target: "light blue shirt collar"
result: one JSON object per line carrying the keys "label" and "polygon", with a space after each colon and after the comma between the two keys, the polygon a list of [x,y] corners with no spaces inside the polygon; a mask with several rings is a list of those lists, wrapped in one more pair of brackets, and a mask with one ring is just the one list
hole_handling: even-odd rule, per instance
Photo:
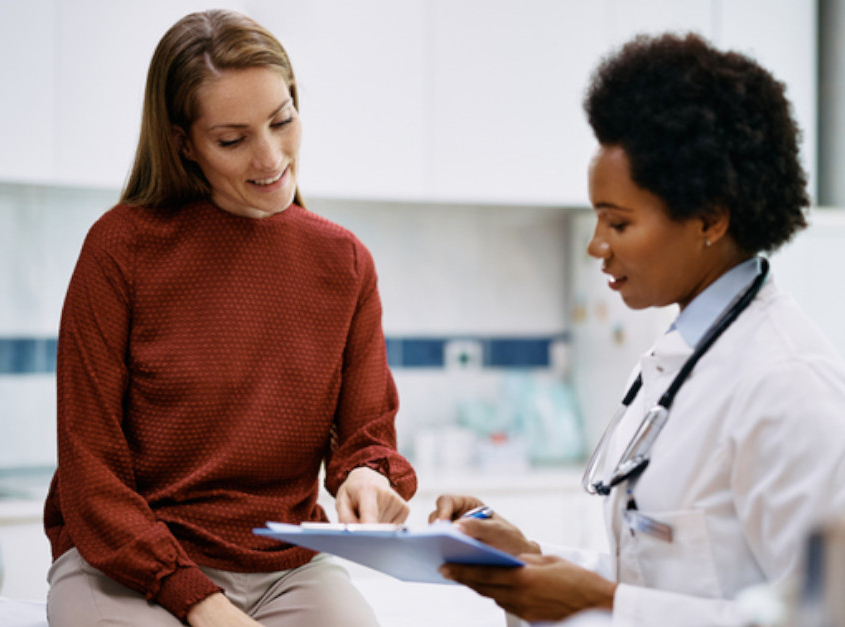
{"label": "light blue shirt collar", "polygon": [[690,347],[695,347],[709,328],[728,307],[731,303],[743,290],[747,288],[761,270],[760,258],[755,257],[737,265],[721,276],[698,295],[692,301],[676,318],[672,325]]}

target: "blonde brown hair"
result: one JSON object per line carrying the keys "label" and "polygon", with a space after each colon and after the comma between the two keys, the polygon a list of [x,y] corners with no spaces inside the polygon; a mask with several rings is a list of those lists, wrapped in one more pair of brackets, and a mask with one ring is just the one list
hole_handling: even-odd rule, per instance
{"label": "blonde brown hair", "polygon": [[[133,167],[121,197],[123,203],[156,207],[176,207],[211,195],[211,188],[197,165],[182,157],[172,129],[175,125],[187,133],[198,114],[198,90],[205,82],[224,70],[266,67],[279,71],[288,86],[294,106],[299,110],[295,78],[287,53],[276,38],[253,20],[239,13],[225,10],[210,10],[189,14],[173,25],[161,39],[153,55],[147,76],[140,134]],[[293,199],[296,204],[303,205],[298,188]]]}

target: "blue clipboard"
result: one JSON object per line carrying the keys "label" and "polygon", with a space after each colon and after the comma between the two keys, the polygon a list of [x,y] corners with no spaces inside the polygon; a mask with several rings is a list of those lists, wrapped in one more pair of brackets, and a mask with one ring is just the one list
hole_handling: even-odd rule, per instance
{"label": "blue clipboard", "polygon": [[253,529],[253,533],[315,550],[332,554],[379,571],[404,581],[431,583],[455,583],[440,576],[438,568],[446,562],[504,567],[518,567],[524,565],[522,561],[509,554],[478,541],[457,530],[449,522],[435,523],[425,528],[414,530],[395,525],[308,523],[302,525],[268,522],[266,527]]}

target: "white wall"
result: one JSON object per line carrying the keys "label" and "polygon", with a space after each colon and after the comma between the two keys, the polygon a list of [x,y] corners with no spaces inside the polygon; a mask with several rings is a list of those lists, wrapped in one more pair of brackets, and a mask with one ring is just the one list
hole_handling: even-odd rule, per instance
{"label": "white wall", "polygon": [[[353,230],[372,252],[378,269],[387,337],[506,337],[563,336],[567,325],[566,270],[567,213],[556,209],[346,201],[310,199],[309,208]],[[0,303],[0,338],[55,338],[66,286],[87,228],[117,200],[117,191],[23,185],[0,183]],[[469,369],[456,379],[453,372],[440,368],[395,369],[402,396],[400,440],[404,451],[412,454],[416,428],[454,424],[459,403],[477,399],[496,403],[505,384],[517,385],[502,369]],[[8,373],[0,375],[0,424],[6,437],[0,439],[0,468],[21,465],[49,465],[54,461],[55,435],[54,377],[49,373]],[[561,377],[563,371],[547,367],[545,377]]]}
{"label": "white wall", "polygon": [[566,329],[566,300],[563,293],[566,277],[567,213],[556,208],[322,200],[306,200],[310,209],[350,228],[368,245],[377,263],[384,307],[384,324],[387,335],[492,334],[554,334]]}
{"label": "white wall", "polygon": [[845,249],[845,208],[814,208],[809,215],[810,227],[796,236],[794,240],[772,256],[772,270],[775,280],[792,295],[821,328],[841,355],[845,358],[845,300],[839,287],[843,253]]}
{"label": "white wall", "polygon": [[[87,227],[118,197],[116,192],[0,184],[0,314],[0,338],[7,340],[18,338],[55,338],[65,290]],[[55,376],[48,371],[29,374],[0,374],[0,468],[23,466],[50,466],[55,461]]]}

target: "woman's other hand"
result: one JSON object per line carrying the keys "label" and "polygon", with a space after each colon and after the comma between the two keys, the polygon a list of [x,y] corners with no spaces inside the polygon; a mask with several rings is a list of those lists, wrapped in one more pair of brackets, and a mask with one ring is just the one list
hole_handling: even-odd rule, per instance
{"label": "woman's other hand", "polygon": [[336,507],[340,523],[403,523],[409,514],[409,507],[403,498],[391,487],[388,478],[369,468],[360,467],[352,470],[339,488],[336,499]]}
{"label": "woman's other hand", "polygon": [[506,611],[528,621],[560,621],[578,612],[589,609],[612,609],[616,585],[593,572],[575,565],[559,557],[527,554],[517,556],[525,562],[525,566],[513,568],[487,567],[446,564],[439,570],[446,578],[468,586],[481,595],[491,598]]}
{"label": "woman's other hand", "polygon": [[192,606],[187,615],[188,624],[192,627],[260,627],[260,624],[235,606],[229,600],[223,593],[218,592]]}

